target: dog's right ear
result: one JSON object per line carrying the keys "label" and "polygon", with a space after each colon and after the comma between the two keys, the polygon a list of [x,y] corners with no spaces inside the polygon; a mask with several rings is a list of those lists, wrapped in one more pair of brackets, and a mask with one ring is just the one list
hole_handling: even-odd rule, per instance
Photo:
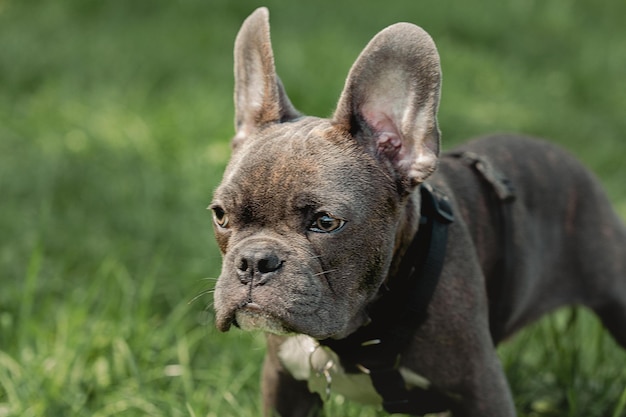
{"label": "dog's right ear", "polygon": [[352,135],[362,145],[381,160],[390,166],[409,190],[425,180],[436,169],[439,152],[439,131],[437,121],[441,76],[439,57],[433,39],[422,29],[409,23],[398,23],[385,29],[373,38],[357,59],[350,72],[333,118],[335,125]]}
{"label": "dog's right ear", "polygon": [[285,92],[281,82],[276,73],[270,38],[269,13],[268,8],[262,7],[255,10],[244,22],[236,38],[234,51],[235,73],[235,123],[236,133],[232,143],[234,150],[253,133],[265,125],[272,123],[279,123],[299,117],[299,113],[292,105]]}

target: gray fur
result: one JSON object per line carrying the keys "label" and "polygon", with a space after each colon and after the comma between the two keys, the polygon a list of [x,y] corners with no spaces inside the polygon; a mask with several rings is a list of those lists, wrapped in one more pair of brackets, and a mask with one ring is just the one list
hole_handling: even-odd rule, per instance
{"label": "gray fur", "polygon": [[[429,309],[429,318],[415,333],[412,344],[401,357],[401,368],[450,396],[450,409],[456,417],[515,416],[512,398],[493,345],[489,324],[496,310],[490,306],[507,303],[506,317],[500,317],[505,338],[545,313],[565,304],[583,304],[593,309],[619,343],[626,348],[626,228],[615,213],[597,180],[566,152],[546,142],[515,136],[497,136],[471,141],[459,150],[478,153],[515,185],[517,198],[512,207],[514,264],[511,276],[499,276],[497,263],[504,255],[498,203],[493,201],[489,190],[463,159],[439,154],[439,132],[436,118],[441,80],[438,54],[431,38],[421,29],[405,22],[381,31],[362,52],[350,72],[332,119],[301,116],[289,101],[276,74],[269,35],[268,11],[261,7],[244,22],[235,44],[235,78],[236,134],[233,144],[233,155],[211,205],[216,214],[215,234],[225,259],[215,293],[216,324],[224,332],[234,324],[246,330],[268,331],[268,351],[263,370],[263,391],[266,415],[307,416],[321,413],[321,399],[286,370],[279,354],[284,340],[300,333],[316,339],[344,337],[369,322],[365,307],[376,298],[383,283],[394,275],[417,228],[420,202],[417,186],[426,180],[450,196],[457,219],[450,227],[446,262]],[[338,229],[324,234],[314,227],[319,216]],[[505,292],[494,291],[503,279]]]}

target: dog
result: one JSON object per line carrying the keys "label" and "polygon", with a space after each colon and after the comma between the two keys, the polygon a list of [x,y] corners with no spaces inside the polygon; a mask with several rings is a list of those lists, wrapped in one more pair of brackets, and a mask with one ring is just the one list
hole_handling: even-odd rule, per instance
{"label": "dog", "polygon": [[452,151],[440,154],[440,134],[437,118],[441,79],[439,56],[433,40],[423,29],[405,22],[386,27],[371,40],[351,68],[333,116],[329,119],[301,115],[292,105],[275,70],[269,30],[269,11],[259,8],[245,20],[235,41],[235,135],[232,141],[232,156],[211,205],[216,238],[223,256],[222,270],[214,289],[216,328],[225,332],[234,325],[246,331],[266,331],[268,347],[262,377],[265,416],[310,416],[323,414],[323,400],[333,391],[365,403],[379,404],[388,412],[418,415],[443,412],[466,417],[515,416],[514,402],[494,346],[543,314],[563,305],[578,304],[591,308],[622,347],[626,347],[626,228],[611,206],[597,179],[568,153],[547,142],[510,134],[476,139]]}

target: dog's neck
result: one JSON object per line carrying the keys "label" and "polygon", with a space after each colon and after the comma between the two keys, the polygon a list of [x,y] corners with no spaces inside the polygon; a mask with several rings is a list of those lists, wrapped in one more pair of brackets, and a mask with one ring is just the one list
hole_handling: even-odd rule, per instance
{"label": "dog's neck", "polygon": [[[438,283],[446,251],[448,225],[454,221],[452,207],[447,197],[429,185],[422,185],[419,190],[419,210],[406,214],[417,217],[418,225],[412,228],[416,232],[409,236],[409,242],[400,241],[406,249],[402,255],[397,255],[401,261],[395,266],[396,270],[388,278],[379,291],[379,298],[367,308],[372,321],[344,339],[321,339],[320,344],[328,347],[336,353],[347,372],[368,374],[377,392],[382,397],[384,409],[395,414],[418,410],[419,415],[446,409],[446,397],[426,389],[421,393],[434,401],[422,406],[406,388],[405,381],[398,368],[400,356],[410,343],[412,335],[428,316],[427,310]],[[412,199],[406,205],[407,210],[416,201]]]}
{"label": "dog's neck", "polygon": [[400,266],[411,243],[418,231],[421,214],[421,194],[420,189],[418,186],[413,192],[406,197],[406,201],[403,205],[402,213],[399,218],[399,223],[397,228],[398,232],[396,235],[393,259],[390,265],[389,271],[383,285],[393,279],[399,272]]}

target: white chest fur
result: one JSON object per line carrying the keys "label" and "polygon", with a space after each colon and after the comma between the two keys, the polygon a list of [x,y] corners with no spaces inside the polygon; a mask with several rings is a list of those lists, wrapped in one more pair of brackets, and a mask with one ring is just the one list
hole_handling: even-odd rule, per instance
{"label": "white chest fur", "polygon": [[[304,335],[289,337],[280,348],[279,357],[284,367],[298,380],[308,381],[308,385],[311,392],[317,392],[325,400],[331,392],[340,394],[351,400],[366,404],[382,404],[382,399],[373,386],[370,377],[365,373],[354,374],[345,372],[336,354],[328,348],[320,346],[318,342],[312,338]],[[429,388],[430,382],[423,377],[401,366],[399,370],[408,388],[414,387]]]}

